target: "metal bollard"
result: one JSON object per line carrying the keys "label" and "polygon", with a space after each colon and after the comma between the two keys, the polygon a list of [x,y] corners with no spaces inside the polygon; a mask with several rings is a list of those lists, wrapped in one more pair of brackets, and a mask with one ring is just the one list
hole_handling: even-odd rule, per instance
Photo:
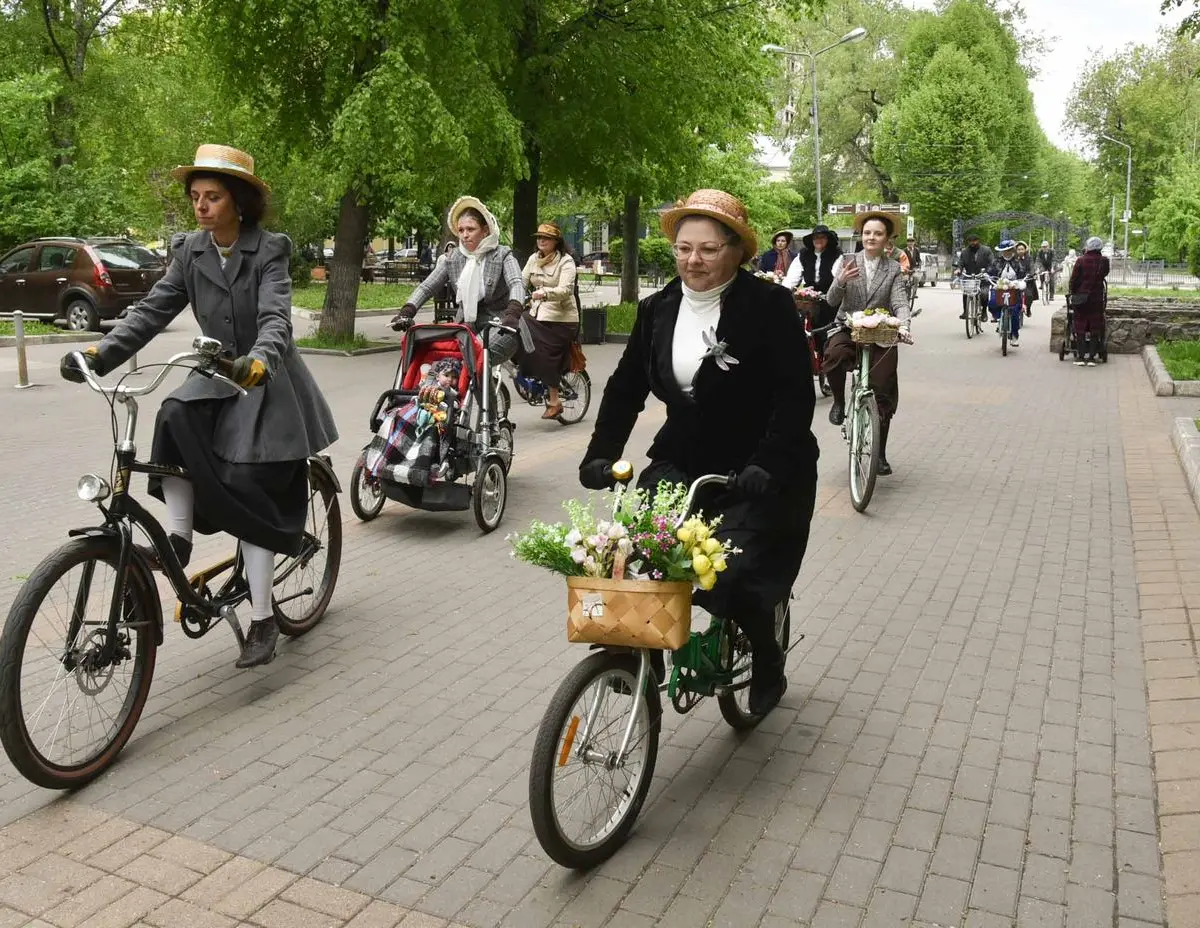
{"label": "metal bollard", "polygon": [[23,312],[15,311],[13,315],[15,342],[17,357],[17,389],[25,389],[31,386],[28,379],[28,372],[23,321]]}

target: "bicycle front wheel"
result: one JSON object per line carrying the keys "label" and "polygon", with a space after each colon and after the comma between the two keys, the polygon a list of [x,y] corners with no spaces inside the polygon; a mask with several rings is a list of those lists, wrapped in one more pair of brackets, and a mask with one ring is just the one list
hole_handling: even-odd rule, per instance
{"label": "bicycle front wheel", "polygon": [[560,400],[564,410],[557,418],[561,424],[573,424],[582,420],[590,407],[591,395],[591,381],[586,371],[564,373],[559,384]]}
{"label": "bicycle front wheel", "polygon": [[[755,727],[765,716],[752,713],[749,708],[749,686],[752,668],[752,646],[744,633],[731,622],[726,621],[721,646],[723,659],[730,668],[734,689],[718,696],[718,704],[723,717],[733,729],[742,730]],[[776,604],[774,616],[776,640],[784,656],[785,667],[787,651],[790,645],[790,602]]]}
{"label": "bicycle front wheel", "polygon": [[[118,576],[119,544],[112,538],[81,538],[59,548],[34,569],[13,603],[0,641],[0,740],[17,771],[36,785],[52,789],[80,788],[97,777],[114,761],[135,730],[149,693],[156,657],[157,593],[143,588],[135,572],[128,570],[124,582]],[[108,627],[109,610],[119,587],[123,587],[123,610],[115,629],[115,641],[110,641]]]}
{"label": "bicycle front wheel", "polygon": [[[577,869],[588,869],[611,857],[627,839],[650,787],[656,760],[662,708],[652,677],[642,693],[635,694],[638,666],[638,656],[600,651],[580,662],[559,686],[540,724],[530,765],[529,802],[535,834],[546,853],[561,866]],[[630,718],[635,719],[626,757],[617,756]]]}
{"label": "bicycle front wheel", "polygon": [[973,327],[975,323],[975,319],[977,315],[974,301],[968,300],[964,313],[964,321],[966,333],[968,340],[972,339],[974,334]]}
{"label": "bicycle front wheel", "polygon": [[871,394],[860,400],[853,409],[850,431],[849,475],[851,499],[854,509],[859,512],[865,511],[872,496],[877,476],[880,456],[879,447],[881,424],[876,398]]}
{"label": "bicycle front wheel", "polygon": [[301,550],[297,555],[279,555],[276,559],[273,594],[273,611],[281,632],[292,637],[302,636],[317,625],[326,612],[339,574],[342,542],[342,528],[336,488],[324,470],[314,468],[309,464],[309,498],[308,511]]}
{"label": "bicycle front wheel", "polygon": [[1000,317],[1000,327],[1002,356],[1007,356],[1010,325],[1010,310],[1007,306],[1002,309]]}

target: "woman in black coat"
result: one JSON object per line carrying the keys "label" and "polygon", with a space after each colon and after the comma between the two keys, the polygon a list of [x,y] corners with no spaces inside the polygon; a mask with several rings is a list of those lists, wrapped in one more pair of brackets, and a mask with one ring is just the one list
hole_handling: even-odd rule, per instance
{"label": "woman in black coat", "polygon": [[612,486],[611,464],[619,458],[650,392],[667,405],[667,418],[648,451],[651,464],[642,474],[638,485],[651,490],[662,479],[687,482],[709,473],[738,475],[734,488],[710,489],[697,503],[707,516],[724,515],[718,534],[742,549],[711,591],[696,593],[696,602],[714,614],[731,618],[744,630],[753,650],[750,710],[760,715],[774,707],[786,688],[782,655],[774,636],[774,606],[787,600],[804,556],[815,499],[817,444],[810,430],[814,407],[812,372],[802,326],[789,292],[738,268],[756,254],[756,241],[739,200],[721,191],[701,190],[662,216],[663,232],[673,241],[679,275],[661,291],[641,301],[626,350],[605,389],[592,438],[580,468],[583,485],[596,489]]}

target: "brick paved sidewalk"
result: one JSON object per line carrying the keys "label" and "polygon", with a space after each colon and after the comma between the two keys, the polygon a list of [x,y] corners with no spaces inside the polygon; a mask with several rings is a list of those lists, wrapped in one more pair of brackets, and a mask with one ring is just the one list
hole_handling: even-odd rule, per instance
{"label": "brick paved sidewalk", "polygon": [[[364,526],[346,511],[343,572],[328,619],[262,672],[235,672],[228,639],[191,642],[169,628],[144,720],[118,764],[91,787],[58,801],[0,768],[0,903],[18,911],[0,924],[25,924],[40,899],[95,899],[112,886],[143,902],[111,924],[353,924],[378,911],[384,924],[494,926],[960,926],[1140,926],[1165,924],[1158,817],[1161,813],[1172,926],[1196,914],[1197,787],[1190,780],[1195,672],[1189,609],[1194,610],[1195,512],[1177,509],[1165,420],[1133,358],[1079,370],[1038,349],[1049,326],[1039,306],[1025,347],[1002,359],[995,338],[964,340],[951,292],[922,289],[917,346],[901,357],[901,403],[889,453],[897,475],[882,479],[867,515],[854,514],[847,499],[844,446],[818,402],[821,481],[812,541],[793,604],[793,629],[807,636],[792,654],[785,702],[756,732],[735,736],[707,703],[686,717],[667,714],[651,797],[630,842],[612,861],[583,876],[550,865],[533,838],[525,801],[531,737],[551,693],[582,652],[563,641],[561,583],[509,561],[501,533],[480,537],[468,515],[404,513],[395,505]],[[75,473],[95,467],[108,428],[66,386],[53,384],[15,400],[17,440],[0,447],[0,468],[24,475],[24,500],[0,500],[0,602],[12,595],[29,563],[87,515],[69,496]],[[506,529],[555,515],[588,432],[538,423],[535,410],[521,409]],[[349,360],[312,359],[344,434],[333,455],[343,478],[366,437],[363,421],[395,358]],[[589,350],[598,388],[620,349]],[[630,446],[644,449],[661,412],[650,409]],[[227,541],[203,540],[197,561],[223,553]],[[260,867],[242,890],[219,876]],[[34,361],[50,371],[58,353],[42,352]]]}

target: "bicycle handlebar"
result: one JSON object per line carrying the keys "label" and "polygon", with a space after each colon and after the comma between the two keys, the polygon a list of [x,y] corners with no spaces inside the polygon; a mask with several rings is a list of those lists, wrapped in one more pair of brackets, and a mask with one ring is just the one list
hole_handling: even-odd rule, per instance
{"label": "bicycle handlebar", "polygon": [[[703,475],[695,479],[690,485],[682,508],[674,527],[676,531],[687,521],[691,514],[697,492],[703,487],[709,484],[727,486],[733,486],[736,481],[736,474],[731,473],[726,475],[712,474]],[[625,487],[632,481],[634,474],[632,465],[628,461],[620,460],[613,463],[611,470],[613,477],[621,487]],[[618,500],[615,509],[621,504]],[[618,499],[622,494],[618,494]]]}
{"label": "bicycle handlebar", "polygon": [[[200,362],[190,368],[208,377],[222,381],[233,387],[242,395],[246,395],[248,391],[233,380],[212,368],[218,359],[207,351],[182,352],[171,357],[164,363],[161,371],[147,384],[135,387],[122,384],[110,387],[104,386],[87,363],[82,352],[76,351],[70,353],[84,378],[84,382],[95,392],[105,395],[114,395],[122,397],[134,397],[151,393],[159,387],[173,368],[189,366],[187,362]],[[194,347],[198,347],[199,338],[193,342]]]}

